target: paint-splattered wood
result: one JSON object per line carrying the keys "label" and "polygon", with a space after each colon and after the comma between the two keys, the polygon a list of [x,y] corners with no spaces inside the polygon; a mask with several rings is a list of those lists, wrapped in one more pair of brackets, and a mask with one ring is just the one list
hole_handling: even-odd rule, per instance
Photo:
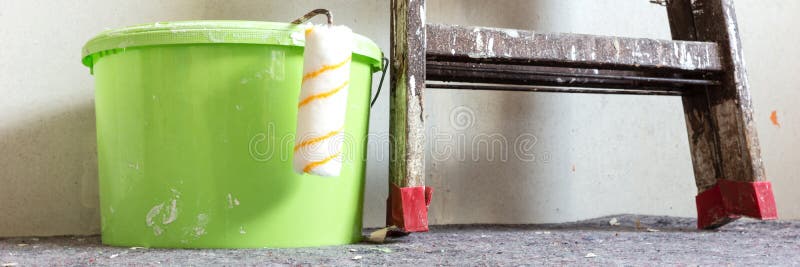
{"label": "paint-splattered wood", "polygon": [[[693,96],[686,96],[682,98],[685,120],[689,139],[690,153],[692,157],[696,185],[699,193],[713,186],[721,175],[720,152],[713,123],[713,119],[708,101],[708,86],[698,86],[703,92]],[[673,39],[692,41],[697,40],[692,9],[689,1],[670,1],[667,6],[670,27]]]}
{"label": "paint-splattered wood", "polygon": [[424,186],[424,137],[423,100],[422,96],[425,82],[425,55],[426,51],[425,40],[426,33],[425,24],[425,0],[391,0],[391,69],[390,118],[390,182],[400,187]]}
{"label": "paint-splattered wood", "polygon": [[427,55],[429,60],[438,61],[450,61],[523,64],[569,67],[585,67],[612,69],[644,69],[648,68],[672,72],[713,72],[722,70],[717,44],[709,42],[680,41],[587,35],[583,34],[553,33],[536,33],[532,31],[433,24],[427,26]]}
{"label": "paint-splattered wood", "polygon": [[719,56],[724,72],[720,74],[721,87],[702,94],[684,98],[685,111],[698,188],[701,192],[711,187],[719,179],[747,182],[765,181],[765,173],[760,154],[760,149],[753,119],[753,111],[736,18],[732,0],[673,0],[667,5],[673,35],[675,39],[706,41],[717,43],[720,49]]}

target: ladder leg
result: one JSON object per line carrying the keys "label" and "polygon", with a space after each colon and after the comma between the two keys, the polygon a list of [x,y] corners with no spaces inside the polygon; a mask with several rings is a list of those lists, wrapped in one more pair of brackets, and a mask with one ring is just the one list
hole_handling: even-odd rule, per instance
{"label": "ladder leg", "polygon": [[742,216],[746,216],[761,219],[777,219],[777,213],[770,183],[766,179],[760,153],[760,149],[752,114],[753,110],[732,0],[671,0],[668,5],[668,12],[673,39],[682,40],[711,41],[719,45],[722,63],[724,68],[719,88],[707,88],[700,93],[683,97],[684,109],[696,181],[699,193],[696,198],[698,214],[698,228],[716,228]]}
{"label": "ladder leg", "polygon": [[424,185],[424,132],[422,96],[425,82],[425,28],[424,19],[425,0],[391,0],[391,82],[390,105],[390,144],[389,197],[387,201],[387,225],[395,225],[405,232],[423,232],[428,230],[427,210],[432,190]]}

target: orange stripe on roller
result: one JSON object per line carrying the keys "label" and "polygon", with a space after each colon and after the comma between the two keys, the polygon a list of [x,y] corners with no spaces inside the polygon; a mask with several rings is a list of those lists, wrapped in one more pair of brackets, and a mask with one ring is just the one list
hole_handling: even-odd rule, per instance
{"label": "orange stripe on roller", "polygon": [[339,133],[340,133],[342,129],[340,127],[340,129],[332,131],[322,136],[317,137],[313,138],[303,141],[295,146],[294,149],[295,152],[301,148],[309,145],[317,143],[334,136]]}
{"label": "orange stripe on roller", "polygon": [[344,65],[350,61],[352,56],[348,56],[346,59],[341,62],[337,63],[333,65],[325,65],[323,66],[319,69],[315,71],[305,74],[304,75],[302,81],[304,82],[309,79],[316,77],[323,73],[327,71],[333,70],[343,66]]}
{"label": "orange stripe on roller", "polygon": [[343,84],[331,90],[309,96],[302,100],[298,105],[298,107],[301,107],[315,100],[329,97],[335,94],[341,90],[348,85],[349,81],[345,81]]}
{"label": "orange stripe on roller", "polygon": [[307,172],[309,172],[315,168],[325,164],[331,160],[337,157],[342,153],[338,152],[322,160],[309,163],[309,164],[304,167],[303,172],[309,173]]}

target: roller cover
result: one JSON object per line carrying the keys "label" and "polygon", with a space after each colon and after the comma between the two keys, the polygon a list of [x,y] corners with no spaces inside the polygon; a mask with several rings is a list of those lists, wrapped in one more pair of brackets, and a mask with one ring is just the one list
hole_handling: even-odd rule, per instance
{"label": "roller cover", "polygon": [[306,41],[304,55],[303,75],[298,105],[298,117],[294,153],[294,167],[297,172],[325,176],[339,176],[342,168],[342,158],[345,128],[344,129],[350,73],[350,66],[352,51],[352,31],[344,26],[315,25],[308,28],[305,32]]}

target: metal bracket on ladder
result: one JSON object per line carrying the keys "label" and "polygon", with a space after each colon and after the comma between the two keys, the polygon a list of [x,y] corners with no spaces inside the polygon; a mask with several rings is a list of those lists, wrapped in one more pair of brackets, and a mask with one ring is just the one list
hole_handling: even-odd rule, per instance
{"label": "metal bracket on ladder", "polygon": [[423,88],[530,91],[578,93],[672,95],[682,96],[697,188],[698,228],[713,228],[721,226],[742,215],[762,219],[777,218],[771,187],[765,176],[752,116],[752,109],[732,0],[650,0],[666,7],[674,40],[664,40],[557,33],[537,33],[521,30],[424,24],[424,0],[392,0],[391,105],[390,193],[387,209],[387,224],[397,226],[405,232],[427,231],[427,208],[432,191],[424,185],[424,123],[422,114]]}

